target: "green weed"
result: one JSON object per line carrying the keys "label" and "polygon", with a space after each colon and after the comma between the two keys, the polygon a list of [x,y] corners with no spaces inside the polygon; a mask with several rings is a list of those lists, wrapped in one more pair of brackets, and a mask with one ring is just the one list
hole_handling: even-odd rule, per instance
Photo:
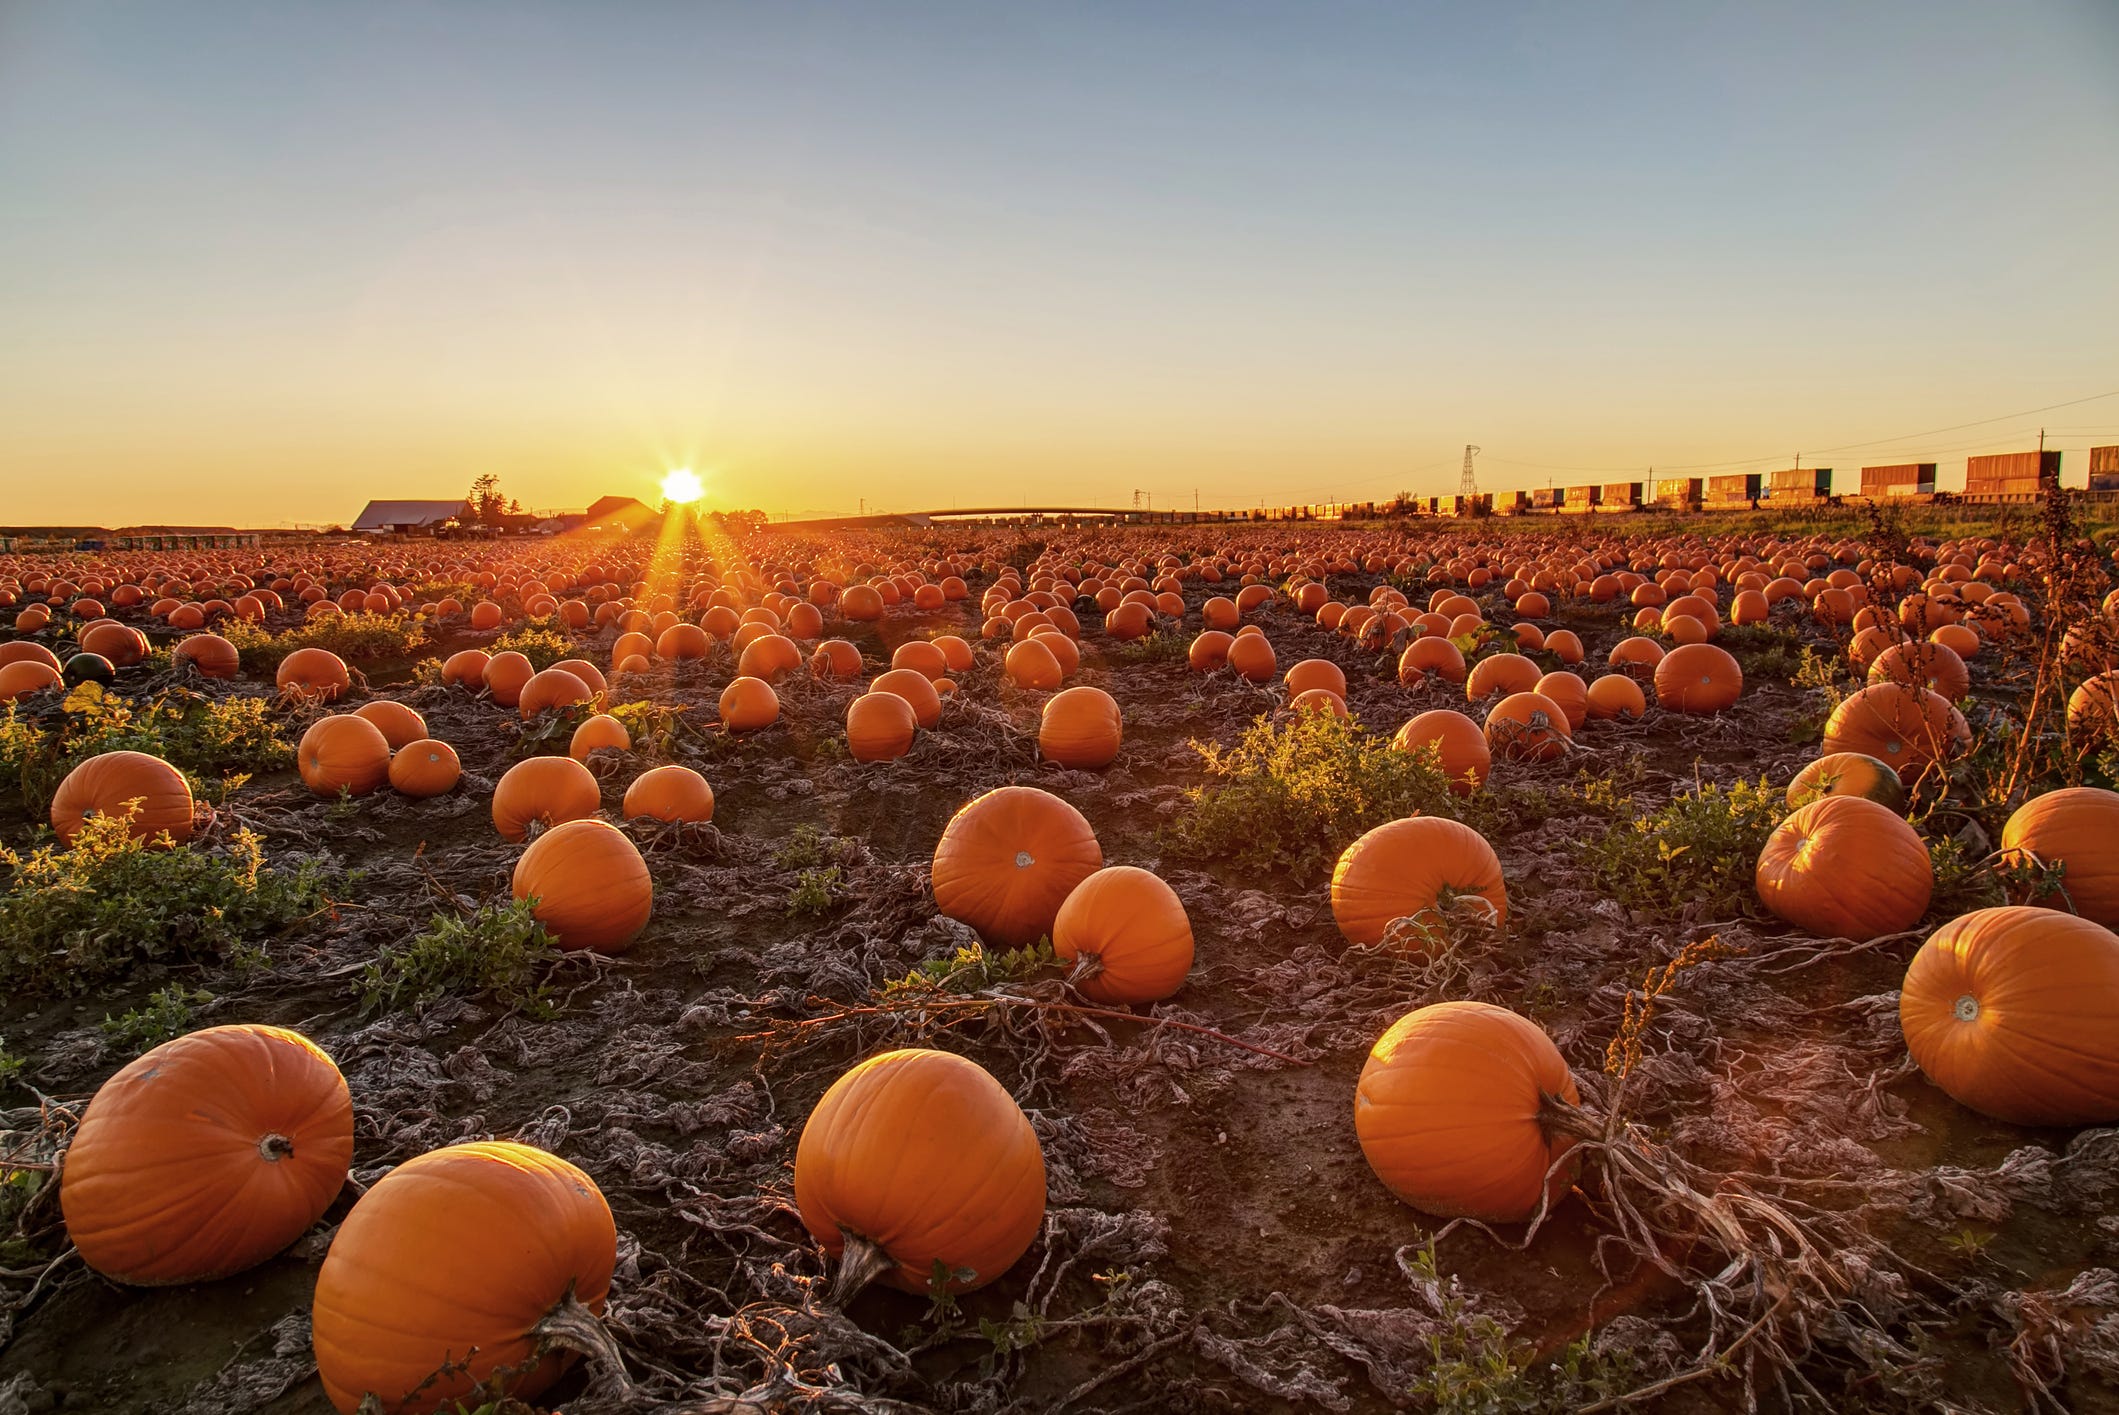
{"label": "green weed", "polygon": [[509,650],[523,654],[535,668],[541,670],[560,660],[575,656],[573,644],[564,633],[555,627],[550,620],[539,620],[499,636],[488,650],[495,655]]}
{"label": "green weed", "polygon": [[1049,942],[1043,939],[1036,945],[990,954],[981,943],[958,949],[951,958],[924,961],[915,966],[905,977],[887,982],[882,992],[887,996],[916,992],[974,993],[1001,984],[1025,981],[1058,962]]}
{"label": "green weed", "polygon": [[788,897],[787,912],[789,917],[825,914],[838,902],[843,873],[837,866],[803,869]]}
{"label": "green weed", "polygon": [[488,906],[469,916],[435,914],[426,929],[402,943],[390,944],[356,977],[354,989],[367,1013],[407,1008],[417,1010],[450,995],[491,995],[504,1009],[542,1019],[556,1014],[544,974],[556,951],[555,942],[533,915],[529,901],[515,900],[504,905]]}
{"label": "green weed", "polygon": [[247,621],[231,618],[219,631],[236,646],[243,669],[252,674],[273,673],[287,656],[304,647],[321,647],[350,662],[365,659],[408,659],[416,656],[429,641],[424,623],[416,616],[399,613],[380,615],[360,613],[328,615],[276,634]]}
{"label": "green weed", "polygon": [[114,1049],[136,1056],[195,1029],[193,1008],[211,1003],[215,995],[203,989],[189,989],[173,984],[151,993],[141,1007],[130,1009],[119,1017],[106,1016],[99,1025],[106,1039]]}
{"label": "green weed", "polygon": [[1629,907],[1668,908],[1696,903],[1714,916],[1742,912],[1751,901],[1757,860],[1767,837],[1788,811],[1783,795],[1762,778],[1755,784],[1741,780],[1726,790],[1709,783],[1644,816],[1617,824],[1585,847],[1586,861],[1601,886]]}

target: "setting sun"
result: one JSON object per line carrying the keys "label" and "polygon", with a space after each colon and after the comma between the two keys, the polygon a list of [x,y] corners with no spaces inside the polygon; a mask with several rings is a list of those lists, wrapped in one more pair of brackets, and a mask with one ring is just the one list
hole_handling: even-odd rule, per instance
{"label": "setting sun", "polygon": [[700,478],[689,469],[677,469],[665,476],[661,483],[662,494],[670,501],[681,504],[695,502],[703,496],[704,488]]}

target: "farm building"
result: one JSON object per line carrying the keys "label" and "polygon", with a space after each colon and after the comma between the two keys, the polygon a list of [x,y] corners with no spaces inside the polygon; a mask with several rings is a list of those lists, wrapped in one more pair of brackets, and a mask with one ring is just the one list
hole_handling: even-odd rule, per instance
{"label": "farm building", "polygon": [[458,499],[446,501],[414,500],[371,500],[351,525],[353,531],[371,534],[431,534],[455,519],[464,506],[464,500]]}
{"label": "farm building", "polygon": [[659,513],[636,498],[617,496],[605,496],[590,505],[582,515],[578,528],[586,530],[635,531],[656,520]]}

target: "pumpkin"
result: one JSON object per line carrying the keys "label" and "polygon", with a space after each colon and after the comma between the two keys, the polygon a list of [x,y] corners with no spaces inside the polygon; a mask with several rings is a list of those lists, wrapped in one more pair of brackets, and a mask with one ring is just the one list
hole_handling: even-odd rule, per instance
{"label": "pumpkin", "polygon": [[804,665],[802,651],[795,641],[781,634],[767,633],[756,638],[742,648],[738,662],[738,674],[769,684],[797,671]]}
{"label": "pumpkin", "polygon": [[1343,701],[1347,692],[1347,680],[1344,672],[1337,664],[1325,659],[1307,659],[1299,662],[1287,670],[1283,680],[1291,699],[1315,688],[1325,688]]}
{"label": "pumpkin", "polygon": [[313,1344],[324,1393],[341,1415],[352,1415],[371,1392],[388,1415],[449,1409],[505,1367],[520,1372],[502,1382],[507,1394],[531,1401],[563,1373],[571,1357],[540,1353],[539,1323],[571,1300],[594,1313],[603,1308],[617,1251],[615,1223],[596,1183],[574,1165],[534,1147],[503,1140],[450,1145],[418,1156],[389,1171],[358,1200],[341,1225],[318,1274],[313,1301]]}
{"label": "pumpkin", "polygon": [[1398,661],[1398,677],[1401,685],[1409,688],[1420,687],[1430,674],[1448,683],[1464,683],[1469,673],[1461,650],[1445,636],[1428,635],[1416,639],[1405,648]]}
{"label": "pumpkin", "polygon": [[1464,714],[1446,709],[1436,709],[1418,714],[1401,727],[1393,738],[1393,746],[1405,751],[1430,751],[1455,794],[1470,795],[1486,782],[1491,769],[1491,751],[1481,727]]}
{"label": "pumpkin", "polygon": [[1970,729],[1964,718],[1948,701],[1928,689],[1891,682],[1870,684],[1845,698],[1828,718],[1822,745],[1823,753],[1855,752],[1877,758],[1896,769],[1903,784],[1912,785],[1931,766],[1950,758],[1970,744]]}
{"label": "pumpkin", "polygon": [[1572,736],[1566,711],[1557,703],[1534,691],[1519,691],[1507,696],[1488,713],[1484,731],[1491,748],[1507,758],[1530,761],[1550,760],[1565,753]]}
{"label": "pumpkin", "polygon": [[188,664],[204,677],[220,680],[232,680],[240,675],[240,656],[234,644],[219,635],[199,632],[188,636],[177,644],[171,652],[172,663],[179,666]]}
{"label": "pumpkin", "polygon": [[484,684],[495,703],[503,707],[516,708],[526,687],[535,676],[537,671],[526,656],[514,650],[507,650],[492,656],[485,667]]}
{"label": "pumpkin", "polygon": [[0,666],[21,662],[36,662],[48,667],[56,673],[62,668],[61,660],[46,646],[27,640],[0,641]]}
{"label": "pumpkin", "polygon": [[456,686],[476,691],[484,686],[491,656],[481,649],[461,649],[444,660],[440,677],[445,685]]}
{"label": "pumpkin", "polygon": [[354,714],[371,722],[381,731],[390,748],[394,751],[428,736],[426,725],[420,714],[403,703],[385,699],[379,699],[363,704]]}
{"label": "pumpkin", "polygon": [[2000,841],[2005,864],[2063,866],[2062,893],[2047,896],[2038,901],[2052,908],[2064,908],[2110,928],[2119,927],[2119,793],[2097,788],[2079,787],[2052,791],[2026,802],[2007,821]]}
{"label": "pumpkin", "polygon": [[79,633],[77,641],[82,651],[99,655],[118,667],[129,667],[141,663],[149,654],[149,646],[144,634],[131,626],[108,620],[93,622]]}
{"label": "pumpkin", "polygon": [[1915,640],[1896,643],[1877,656],[1868,669],[1868,682],[1894,682],[1929,688],[1952,702],[1966,697],[1970,688],[1969,672],[1960,655],[1941,643]]}
{"label": "pumpkin", "polygon": [[592,751],[609,749],[622,752],[630,750],[632,744],[629,732],[620,720],[608,714],[599,713],[584,719],[570,736],[568,754],[573,760],[585,762]]}
{"label": "pumpkin", "polygon": [[62,780],[50,803],[49,820],[60,841],[70,844],[91,817],[118,815],[127,818],[131,837],[155,843],[182,844],[193,834],[194,803],[188,783],[180,771],[161,758],[135,751],[106,752],[79,762]]}
{"label": "pumpkin", "polygon": [[1102,866],[1101,850],[1090,825],[1072,805],[1047,792],[1032,787],[1006,786],[988,792],[959,809],[946,827],[932,858],[932,888],[941,913],[970,925],[990,941],[1008,947],[1025,947],[1049,934],[1061,904],[1079,883]]}
{"label": "pumpkin", "polygon": [[146,1287],[204,1282],[252,1268],[287,1247],[320,1218],[345,1183],[354,1147],[353,1111],[347,1085],[329,1056],[297,1032],[265,1025],[228,1025],[196,1031],[157,1046],[123,1067],[96,1091],[66,1152],[59,1196],[69,1235],[89,1267],[117,1281]]}
{"label": "pumpkin", "polygon": [[2068,734],[2082,749],[2090,749],[2119,738],[2119,671],[2107,671],[2083,682],[2074,689],[2068,700],[2066,719]]}
{"label": "pumpkin", "polygon": [[1277,663],[1275,652],[1262,633],[1242,633],[1232,640],[1226,656],[1226,663],[1236,674],[1253,683],[1269,682],[1274,675]]}
{"label": "pumpkin", "polygon": [[1004,667],[1010,681],[1019,687],[1037,691],[1053,691],[1060,687],[1064,676],[1059,660],[1054,652],[1038,635],[1011,645],[1005,656]]}
{"label": "pumpkin", "polygon": [[1039,739],[1040,754],[1047,760],[1072,768],[1101,769],[1115,760],[1120,750],[1123,734],[1120,707],[1108,692],[1094,686],[1079,686],[1061,691],[1047,701],[1042,712]]}
{"label": "pumpkin", "polygon": [[1473,1001],[1446,1001],[1417,1009],[1396,1021],[1374,1044],[1357,1083],[1354,1112],[1356,1134],[1364,1156],[1379,1179],[1398,1199],[1432,1216],[1500,1223],[1524,1223],[1564,1198],[1574,1182],[1573,1140],[1547,1127],[1546,1110],[1554,1102],[1574,1105],[1579,1097],[1568,1066],[1548,1036],[1537,1025],[1504,1008]]}
{"label": "pumpkin", "polygon": [[585,681],[570,670],[551,667],[535,673],[522,687],[517,698],[517,705],[521,716],[526,722],[542,712],[579,704],[594,704],[596,693]]}
{"label": "pumpkin", "polygon": [[903,756],[911,749],[918,725],[913,707],[904,697],[894,693],[873,691],[855,699],[849,704],[846,716],[847,738],[850,755],[858,762],[891,761]]}
{"label": "pumpkin", "polygon": [[[62,671],[35,660],[23,660],[0,665],[0,703],[10,703],[35,693],[58,686],[62,680]],[[76,655],[77,659],[88,655]]]}
{"label": "pumpkin", "polygon": [[1498,695],[1503,696],[1532,691],[1541,674],[1536,663],[1523,655],[1514,653],[1499,653],[1480,660],[1472,666],[1466,684],[1467,701],[1474,701]]}
{"label": "pumpkin", "polygon": [[624,833],[600,818],[567,819],[543,833],[517,861],[512,877],[513,898],[533,900],[532,913],[564,950],[588,949],[605,955],[624,951],[647,923],[652,910],[652,880],[638,850]]}
{"label": "pumpkin", "polygon": [[1459,896],[1479,896],[1491,909],[1473,907],[1473,913],[1499,924],[1507,919],[1507,896],[1499,861],[1491,845],[1472,828],[1443,817],[1417,816],[1380,825],[1350,844],[1338,859],[1330,883],[1330,904],[1341,934],[1352,944],[1368,946],[1380,943],[1392,922],[1432,911],[1451,913]]}
{"label": "pumpkin", "polygon": [[1580,730],[1588,720],[1588,689],[1584,681],[1572,671],[1561,670],[1542,675],[1531,690],[1562,708],[1570,733]]}
{"label": "pumpkin", "polygon": [[721,721],[727,730],[737,732],[758,730],[771,725],[778,720],[780,713],[780,700],[769,682],[756,676],[738,676],[727,685],[719,696],[718,704]]}
{"label": "pumpkin", "polygon": [[1802,769],[1789,784],[1784,796],[1791,807],[1799,807],[1826,796],[1841,795],[1861,797],[1875,801],[1902,815],[1908,803],[1907,793],[1896,771],[1876,758],[1855,752],[1842,752],[1823,756]]}
{"label": "pumpkin", "polygon": [[1194,672],[1209,673],[1226,665],[1229,650],[1233,642],[1232,635],[1217,629],[1208,629],[1199,634],[1188,647],[1187,656],[1189,666]]}
{"label": "pumpkin", "polygon": [[1073,982],[1088,997],[1098,1002],[1122,1004],[1152,1003],[1170,997],[1181,987],[1194,959],[1194,936],[1181,900],[1165,881],[1148,871],[1127,865],[1098,869],[1076,886],[1063,903],[1052,927],[1052,945],[1059,959],[1078,965]]}
{"label": "pumpkin", "polygon": [[545,756],[528,758],[510,767],[495,786],[491,809],[493,822],[504,840],[523,842],[533,821],[549,827],[595,815],[600,805],[600,787],[586,766],[570,757]]}
{"label": "pumpkin", "polygon": [[896,695],[904,700],[912,707],[917,725],[923,728],[933,728],[939,722],[941,710],[940,697],[934,682],[921,673],[909,669],[888,670],[875,678],[868,687],[869,694],[882,693]]}
{"label": "pumpkin", "polygon": [[320,718],[308,728],[297,747],[297,767],[303,781],[317,796],[330,797],[345,793],[354,796],[369,795],[387,782],[391,755],[390,745],[380,729],[366,718],[348,713]]}
{"label": "pumpkin", "polygon": [[350,673],[345,664],[336,654],[318,647],[305,647],[294,651],[281,661],[275,676],[276,687],[282,693],[301,700],[325,703],[333,702],[350,687]]}
{"label": "pumpkin", "polygon": [[2042,908],[2011,906],[1973,911],[1940,927],[1926,940],[1907,970],[1900,996],[1900,1020],[1908,1049],[1923,1072],[1957,1101],[1995,1119],[2022,1125],[2073,1126],[2119,1122],[2119,937],[2094,921]]}
{"label": "pumpkin", "polygon": [[1934,881],[1928,846],[1896,810],[1856,795],[1827,795],[1798,809],[1771,832],[1756,864],[1755,887],[1767,911],[1816,935],[1864,941],[1913,928],[1929,908]]}
{"label": "pumpkin", "polygon": [[1664,710],[1688,713],[1713,713],[1734,705],[1742,691],[1743,677],[1740,665],[1728,651],[1707,642],[1691,642],[1674,647],[1657,662],[1653,674],[1657,705]]}
{"label": "pumpkin", "polygon": [[1042,1152],[1030,1121],[998,1081],[971,1060],[932,1049],[902,1049],[881,1054],[857,1064],[831,1085],[805,1122],[795,1154],[795,1200],[804,1227],[842,1265],[833,1298],[842,1303],[869,1280],[877,1279],[906,1292],[925,1295],[940,1263],[952,1292],[970,1291],[999,1279],[1028,1249],[1044,1224],[1046,1177]]}
{"label": "pumpkin", "polygon": [[714,796],[709,783],[696,770],[680,765],[666,765],[645,772],[630,785],[623,800],[623,813],[628,818],[644,817],[670,822],[703,823],[711,821],[714,810]]}
{"label": "pumpkin", "polygon": [[911,640],[899,645],[893,653],[890,666],[894,669],[909,668],[922,673],[933,681],[948,676],[951,669],[942,649],[930,640]]}
{"label": "pumpkin", "polygon": [[451,791],[461,779],[461,765],[457,754],[447,742],[424,737],[401,747],[391,759],[387,775],[390,785],[401,794],[417,798],[430,798]]}
{"label": "pumpkin", "polygon": [[1637,721],[1646,714],[1646,700],[1638,681],[1621,673],[1612,673],[1599,677],[1588,686],[1586,697],[1586,717],[1591,720]]}

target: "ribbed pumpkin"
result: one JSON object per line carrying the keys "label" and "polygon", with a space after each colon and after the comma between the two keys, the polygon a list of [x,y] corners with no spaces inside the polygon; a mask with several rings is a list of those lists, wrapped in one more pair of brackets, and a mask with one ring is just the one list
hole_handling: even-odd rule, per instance
{"label": "ribbed pumpkin", "polygon": [[1504,696],[1531,691],[1542,675],[1536,663],[1522,654],[1500,653],[1480,660],[1471,667],[1466,683],[1467,699],[1473,701],[1495,696]]}
{"label": "ribbed pumpkin", "polygon": [[2093,921],[2039,907],[2003,907],[1972,911],[1938,928],[1915,955],[1901,989],[1900,1018],[1908,1049],[1923,1072],[1959,1102],[1996,1119],[2023,1125],[2073,1126],[2119,1122],[2119,937]]}
{"label": "ribbed pumpkin", "polygon": [[1558,703],[1533,691],[1514,692],[1490,709],[1483,729],[1491,749],[1504,757],[1516,760],[1539,761],[1554,759],[1566,752],[1572,734],[1567,713]]}
{"label": "ribbed pumpkin", "polygon": [[755,676],[738,676],[723,689],[718,701],[719,714],[725,729],[734,732],[758,730],[771,725],[778,720],[781,711],[779,698],[768,681]]}
{"label": "ribbed pumpkin", "polygon": [[1740,665],[1731,653],[1708,642],[1684,643],[1666,653],[1655,665],[1654,684],[1658,706],[1666,710],[1689,713],[1714,713],[1734,705],[1742,691],[1743,677]]}
{"label": "ribbed pumpkin", "polygon": [[388,745],[394,751],[428,736],[426,725],[420,714],[403,703],[392,700],[380,699],[363,704],[354,714],[374,724],[383,735]]}
{"label": "ribbed pumpkin", "polygon": [[700,773],[682,765],[667,765],[645,772],[629,786],[623,801],[623,813],[628,818],[645,817],[669,822],[704,823],[711,820],[714,812],[714,797],[710,785]]}
{"label": "ribbed pumpkin", "polygon": [[991,942],[1008,947],[1027,947],[1049,933],[1061,905],[1076,886],[1102,866],[1102,853],[1088,821],[1068,802],[1035,787],[1007,786],[990,791],[962,807],[949,822],[936,848],[932,864],[932,888],[941,913],[971,926]]}
{"label": "ribbed pumpkin", "polygon": [[854,760],[864,763],[895,760],[911,750],[918,724],[914,708],[903,696],[887,692],[870,692],[853,700],[848,706],[846,718],[848,749]]}
{"label": "ribbed pumpkin", "polygon": [[1868,671],[1869,683],[1894,682],[1927,688],[1953,702],[1966,696],[1970,686],[1969,671],[1961,658],[1951,649],[1939,643],[1915,640],[1894,644],[1876,657]]}
{"label": "ribbed pumpkin", "polygon": [[1330,906],[1343,935],[1354,945],[1373,945],[1381,941],[1392,921],[1448,906],[1455,896],[1476,895],[1491,905],[1494,921],[1506,921],[1507,895],[1498,858],[1487,841],[1470,827],[1443,817],[1419,816],[1379,825],[1348,846],[1336,864],[1330,884]]}
{"label": "ribbed pumpkin", "polygon": [[69,1235],[89,1267],[115,1280],[145,1287],[203,1282],[249,1269],[290,1245],[320,1217],[344,1184],[353,1151],[353,1113],[347,1085],[327,1054],[296,1032],[260,1024],[205,1028],[157,1046],[121,1069],[97,1090],[67,1151],[59,1193]]}
{"label": "ribbed pumpkin", "polygon": [[1094,686],[1078,686],[1057,693],[1045,703],[1041,718],[1038,747],[1044,759],[1069,767],[1094,770],[1108,766],[1120,753],[1123,733],[1122,716],[1118,705],[1108,692]]}
{"label": "ribbed pumpkin", "polygon": [[1436,709],[1418,714],[1401,727],[1392,740],[1395,747],[1409,751],[1431,751],[1455,794],[1470,795],[1483,785],[1491,771],[1491,751],[1485,735],[1478,724],[1464,714],[1449,709]]}
{"label": "ribbed pumpkin", "polygon": [[416,798],[430,798],[451,791],[461,779],[461,766],[456,751],[447,743],[430,737],[411,742],[397,751],[391,759],[388,775],[390,785],[401,794]]}
{"label": "ribbed pumpkin", "polygon": [[858,1064],[835,1081],[810,1114],[797,1145],[794,1180],[796,1204],[806,1229],[842,1265],[834,1297],[842,1302],[867,1281],[877,1278],[905,1292],[926,1295],[938,1262],[950,1273],[949,1290],[970,1291],[997,1280],[1027,1251],[1044,1222],[1047,1179],[1041,1150],[1031,1123],[1005,1089],[975,1062],[939,1050],[907,1049],[883,1053]]}
{"label": "ribbed pumpkin", "polygon": [[80,762],[63,778],[48,808],[51,826],[62,842],[69,844],[92,816],[126,815],[129,833],[138,840],[157,841],[166,833],[172,843],[188,842],[193,832],[194,801],[187,781],[173,765],[153,755],[134,751],[106,752]]}
{"label": "ribbed pumpkin", "polygon": [[1932,897],[1934,878],[1928,847],[1915,830],[1896,812],[1877,802],[1851,794],[1822,797],[1795,811],[1770,834],[1755,868],[1755,886],[1763,904],[1770,913],[1816,935],[1863,941],[1913,928],[1925,913]]}
{"label": "ribbed pumpkin", "polygon": [[336,654],[319,647],[306,647],[295,650],[282,660],[276,672],[276,686],[281,693],[308,701],[327,703],[334,701],[350,687],[350,674],[345,664]]}
{"label": "ribbed pumpkin", "polygon": [[313,1343],[324,1392],[341,1415],[353,1415],[366,1393],[375,1393],[387,1415],[413,1415],[448,1408],[502,1368],[524,1368],[503,1384],[509,1395],[531,1401],[563,1373],[571,1356],[538,1356],[537,1326],[570,1297],[593,1313],[603,1309],[616,1256],[616,1227],[596,1184],[574,1165],[534,1147],[502,1140],[449,1146],[417,1156],[387,1173],[355,1204],[337,1232],[317,1278],[313,1308]]}
{"label": "ribbed pumpkin", "polygon": [[1827,796],[1855,796],[1872,800],[1902,815],[1908,803],[1907,792],[1896,771],[1881,760],[1856,752],[1841,752],[1824,756],[1804,767],[1789,784],[1784,797],[1791,806],[1800,807]]}
{"label": "ribbed pumpkin", "polygon": [[585,762],[591,752],[604,749],[627,751],[632,746],[629,732],[620,720],[608,714],[599,713],[585,719],[576,727],[569,740],[568,756],[575,760]]}
{"label": "ribbed pumpkin", "polygon": [[533,821],[549,827],[595,815],[600,806],[600,789],[595,778],[583,764],[568,757],[530,757],[509,768],[495,787],[491,808],[494,825],[504,839],[516,842],[524,840]]}
{"label": "ribbed pumpkin", "polygon": [[898,696],[912,706],[917,726],[931,729],[939,722],[941,710],[940,697],[934,681],[911,669],[888,670],[875,678],[868,687],[869,694],[885,693]]}
{"label": "ribbed pumpkin", "polygon": [[484,687],[486,674],[491,655],[480,649],[463,649],[452,654],[444,661],[441,672],[442,682],[447,685],[462,687],[475,692]]}
{"label": "ribbed pumpkin", "polygon": [[1598,678],[1589,684],[1586,695],[1586,715],[1589,720],[1607,720],[1636,721],[1645,715],[1646,699],[1638,682],[1622,673],[1611,673]]}
{"label": "ribbed pumpkin", "polygon": [[1533,1023],[1505,1009],[1473,1001],[1447,1001],[1418,1009],[1401,1018],[1374,1043],[1357,1085],[1354,1120],[1361,1150],[1379,1179],[1403,1202],[1433,1216],[1510,1223],[1529,1221],[1542,1203],[1556,1204],[1569,1192],[1577,1165],[1565,1158],[1574,1141],[1548,1130],[1541,1117],[1548,1098],[1573,1105],[1579,1097],[1568,1067],[1549,1037]]}
{"label": "ribbed pumpkin", "polygon": [[652,879],[632,840],[608,822],[593,818],[565,821],[542,834],[519,859],[512,874],[512,897],[535,900],[532,912],[563,950],[587,949],[606,954],[623,952],[646,924],[652,912]]}
{"label": "ribbed pumpkin", "polygon": [[77,641],[82,651],[99,655],[118,667],[131,667],[144,661],[149,652],[149,645],[144,635],[131,626],[108,620],[101,620],[91,624],[79,633]]}
{"label": "ribbed pumpkin", "polygon": [[1036,636],[1011,645],[1006,654],[1004,665],[1008,678],[1018,687],[1039,691],[1051,691],[1059,688],[1064,676],[1059,660],[1051,649]]}
{"label": "ribbed pumpkin", "polygon": [[296,749],[299,775],[314,794],[325,797],[337,796],[343,791],[354,796],[369,795],[387,782],[392,750],[381,730],[368,720],[350,713],[321,717],[308,728]]}
{"label": "ribbed pumpkin", "polygon": [[810,669],[813,675],[819,678],[847,680],[856,678],[862,673],[863,663],[858,647],[844,640],[834,639],[820,643],[810,658]]}
{"label": "ribbed pumpkin", "polygon": [[1888,682],[1868,685],[1845,698],[1828,718],[1822,745],[1824,753],[1855,752],[1877,758],[1895,769],[1904,783],[1911,786],[1932,764],[1950,759],[1970,743],[1970,729],[1962,715],[1939,695],[1923,688]]}
{"label": "ribbed pumpkin", "polygon": [[495,703],[513,709],[519,706],[522,694],[537,671],[527,657],[518,651],[508,650],[492,656],[485,666],[484,685]]}
{"label": "ribbed pumpkin", "polygon": [[2064,892],[2038,901],[2054,908],[2065,908],[2110,928],[2119,928],[2119,792],[2080,786],[2048,792],[2025,803],[2008,819],[2000,843],[2006,863],[2065,865],[2061,882]]}
{"label": "ribbed pumpkin", "polygon": [[240,675],[240,658],[236,647],[228,640],[218,635],[207,633],[196,633],[188,636],[177,644],[171,652],[172,664],[190,665],[204,677],[220,680],[232,680]]}
{"label": "ribbed pumpkin", "polygon": [[1062,904],[1052,929],[1053,948],[1061,960],[1077,964],[1076,984],[1085,995],[1099,1002],[1126,1004],[1151,1003],[1172,996],[1182,985],[1194,959],[1194,936],[1185,910],[1174,890],[1154,873],[1131,866],[1113,866],[1096,871],[1077,885]]}
{"label": "ribbed pumpkin", "polygon": [[35,660],[21,660],[0,665],[0,703],[10,703],[36,693],[59,686],[63,680],[61,670]]}
{"label": "ribbed pumpkin", "polygon": [[596,693],[582,678],[569,670],[553,667],[536,672],[522,687],[517,698],[517,708],[526,722],[542,712],[579,704],[593,704]]}

